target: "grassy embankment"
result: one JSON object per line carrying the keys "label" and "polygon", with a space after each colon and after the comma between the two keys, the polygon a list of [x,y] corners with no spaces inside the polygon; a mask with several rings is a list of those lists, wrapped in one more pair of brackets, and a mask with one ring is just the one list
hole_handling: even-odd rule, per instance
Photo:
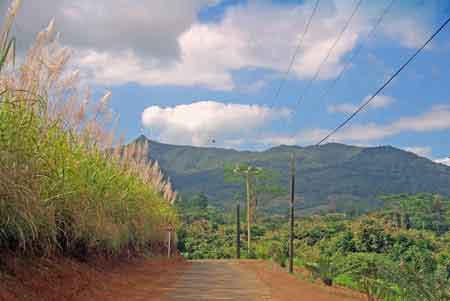
{"label": "grassy embankment", "polygon": [[84,258],[92,253],[110,256],[133,253],[144,253],[161,244],[164,238],[163,226],[177,223],[178,218],[171,204],[176,196],[169,183],[165,179],[156,163],[150,164],[141,156],[147,151],[145,145],[126,149],[121,153],[107,150],[118,149],[119,140],[114,133],[114,118],[107,105],[109,93],[98,102],[91,102],[89,94],[80,89],[78,72],[70,72],[68,66],[70,51],[61,47],[55,37],[52,23],[38,35],[20,65],[14,63],[15,49],[15,40],[10,34],[13,21],[21,1],[13,1],[0,32],[0,251],[26,255],[49,255],[60,254]]}

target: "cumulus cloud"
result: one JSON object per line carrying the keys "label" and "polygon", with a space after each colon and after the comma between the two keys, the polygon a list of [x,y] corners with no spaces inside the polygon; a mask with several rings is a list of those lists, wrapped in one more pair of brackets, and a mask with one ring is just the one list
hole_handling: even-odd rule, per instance
{"label": "cumulus cloud", "polygon": [[227,104],[213,101],[201,101],[190,104],[178,105],[171,107],[150,106],[142,114],[142,125],[150,130],[152,137],[164,142],[178,144],[187,144],[200,146],[210,144],[213,139],[221,145],[232,146],[242,145],[246,140],[242,137],[254,137],[255,133],[259,130],[269,126],[271,122],[289,118],[292,112],[284,108],[278,109],[255,105],[235,104],[231,103]]}
{"label": "cumulus cloud", "polygon": [[[350,114],[354,112],[360,105],[368,100],[368,96],[358,105],[347,103],[329,105],[327,108],[328,112],[333,113],[343,113]],[[366,111],[372,109],[378,109],[387,107],[396,100],[393,97],[385,95],[378,95],[378,96],[374,98],[372,102],[365,108]]]}
{"label": "cumulus cloud", "polygon": [[[168,143],[200,145],[210,145],[212,140],[218,141],[220,146],[239,148],[247,147],[251,145],[256,148],[263,148],[276,145],[305,145],[314,144],[318,142],[329,133],[331,129],[323,128],[317,128],[307,129],[292,133],[279,133],[267,130],[274,121],[285,121],[291,117],[292,112],[285,108],[277,109],[255,105],[225,104],[212,101],[203,101],[185,105],[179,105],[172,107],[163,107],[153,106],[146,109],[142,115],[142,124],[151,131],[152,137]],[[450,129],[450,105],[439,105],[422,114],[415,116],[402,117],[388,124],[367,123],[363,124],[352,124],[334,135],[328,142],[348,143],[367,146],[377,144],[377,141],[404,133],[422,133]],[[411,146],[404,149],[425,157],[432,157],[432,148],[425,146]],[[446,158],[442,163],[448,162]]]}
{"label": "cumulus cloud", "polygon": [[[429,111],[417,116],[402,117],[392,123],[386,124],[369,123],[363,124],[352,124],[338,132],[330,138],[329,142],[362,143],[366,143],[371,141],[375,141],[405,133],[421,133],[444,130],[450,129],[450,105],[439,105],[434,107]],[[307,129],[291,135],[272,135],[264,138],[266,143],[271,144],[278,144],[283,142],[286,144],[307,144],[316,143],[328,134],[331,129],[316,128],[314,129]]]}
{"label": "cumulus cloud", "polygon": [[[150,1],[126,0],[68,1],[41,0],[24,2],[23,10],[18,20],[24,36],[33,34],[54,16],[63,42],[76,50],[78,64],[89,72],[93,79],[102,84],[115,85],[133,82],[145,85],[170,85],[189,86],[198,85],[218,90],[230,90],[236,88],[232,75],[234,71],[249,68],[261,68],[280,72],[284,71],[301,34],[315,1],[308,0],[300,4],[283,5],[260,1],[252,1],[228,7],[220,21],[203,23],[196,17],[203,6],[216,4],[219,0],[156,0]],[[336,36],[353,9],[354,1],[322,1],[308,35],[293,67],[292,76],[299,79],[310,78],[334,41]],[[342,68],[344,58],[366,35],[383,7],[379,5],[363,6],[320,73],[319,79],[330,79],[337,75]],[[407,47],[416,47],[419,40],[423,40],[427,27],[425,20],[414,16],[404,15],[399,18],[389,18],[385,23],[396,22],[398,26],[384,26],[380,32]],[[263,87],[255,84],[254,89]]]}
{"label": "cumulus cloud", "polygon": [[[158,58],[152,62],[147,59],[143,61],[141,56],[122,53],[109,54],[108,62],[122,61],[124,65],[132,65],[136,67],[133,72],[123,71],[121,67],[113,63],[104,70],[105,62],[92,60],[89,65],[83,65],[89,68],[96,66],[95,78],[101,83],[118,83],[131,80],[145,85],[199,85],[218,90],[230,90],[236,88],[232,75],[233,71],[248,68],[263,68],[282,73],[287,66],[291,50],[295,48],[300,34],[312,6],[312,1],[306,1],[305,4],[291,7],[252,1],[245,5],[240,5],[229,8],[220,22],[207,24],[196,22],[178,37],[179,57],[171,66],[160,66]],[[338,31],[342,27],[353,7],[350,1],[328,1],[323,4],[317,16],[317,21],[311,29],[293,67],[292,74],[295,78],[302,79],[311,78],[335,39]],[[330,79],[336,76],[343,67],[343,59],[368,32],[375,16],[372,11],[365,11],[354,18],[352,25],[344,35],[319,75],[318,79]],[[402,42],[402,31],[398,30],[396,38]],[[424,27],[415,20],[409,20],[418,28]],[[409,39],[409,29],[404,28],[405,39]],[[104,54],[95,50],[99,56]]]}
{"label": "cumulus cloud", "polygon": [[[44,0],[34,1],[30,0],[23,3],[17,19],[17,28],[20,32],[21,39],[31,40],[38,31],[46,26],[50,20],[54,17],[57,30],[61,32],[61,42],[76,49],[89,49],[101,52],[118,53],[128,50],[132,51],[142,58],[153,58],[162,61],[178,59],[180,51],[178,41],[178,37],[184,32],[196,21],[199,10],[205,5],[214,4],[218,0],[154,0],[150,1],[128,0],[79,0],[75,1],[65,0]],[[1,5],[6,6],[8,1]]]}
{"label": "cumulus cloud", "polygon": [[[177,62],[168,68],[159,68],[160,61],[149,61],[144,64],[148,67],[143,67],[143,62],[140,57],[131,51],[125,52],[118,56],[107,52],[99,52],[90,50],[83,53],[76,59],[76,64],[83,67],[85,70],[97,83],[109,85],[118,85],[128,83],[138,83],[142,85],[154,86],[163,85],[194,86],[206,86],[211,89],[218,90],[229,90],[235,87],[230,73],[216,72],[208,66],[207,61],[203,63],[189,62]],[[199,56],[198,60],[202,60]]]}

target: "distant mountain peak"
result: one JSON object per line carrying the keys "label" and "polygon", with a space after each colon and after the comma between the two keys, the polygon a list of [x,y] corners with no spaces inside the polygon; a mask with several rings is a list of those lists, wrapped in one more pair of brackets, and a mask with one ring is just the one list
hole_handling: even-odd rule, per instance
{"label": "distant mountain peak", "polygon": [[140,142],[149,141],[149,139],[143,134],[139,135],[135,140],[134,138],[133,142]]}
{"label": "distant mountain peak", "polygon": [[272,148],[267,149],[267,151],[288,151],[294,149],[302,149],[302,147],[297,145],[291,145],[281,144],[281,145],[270,147]]}

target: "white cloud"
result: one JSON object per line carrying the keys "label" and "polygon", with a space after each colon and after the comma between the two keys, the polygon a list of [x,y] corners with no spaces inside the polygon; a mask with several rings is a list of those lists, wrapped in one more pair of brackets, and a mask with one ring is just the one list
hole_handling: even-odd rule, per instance
{"label": "white cloud", "polygon": [[[195,23],[179,37],[180,58],[173,65],[159,67],[157,63],[144,65],[138,58],[119,54],[111,55],[107,60],[96,63],[94,59],[83,65],[88,67],[97,66],[96,80],[101,83],[119,83],[124,80],[137,82],[147,85],[201,85],[212,89],[229,90],[236,88],[232,75],[233,71],[248,68],[263,68],[282,72],[286,68],[289,58],[285,50],[291,51],[295,47],[305,19],[310,10],[310,3],[293,8],[252,2],[248,5],[241,5],[229,9],[220,23],[211,23],[207,24]],[[293,75],[298,78],[309,78],[313,76],[319,64],[334,40],[338,27],[342,26],[350,11],[350,5],[340,5],[333,8],[329,14],[327,9],[322,14],[323,22],[316,22],[293,68]],[[352,32],[345,35],[321,73],[318,79],[329,79],[336,75],[342,67],[341,58],[354,47],[359,37],[366,31],[367,27],[356,18]],[[109,62],[118,62],[137,67],[131,71]]]}
{"label": "white cloud", "polygon": [[450,127],[450,106],[435,106],[429,111],[421,115],[410,117],[402,117],[396,121],[386,125],[380,125],[375,123],[363,124],[354,124],[336,134],[335,139],[343,141],[366,141],[383,139],[384,138],[397,135],[404,132],[428,132],[449,129]]}
{"label": "white cloud", "polygon": [[411,147],[406,147],[404,148],[405,150],[416,154],[423,157],[431,157],[432,153],[432,148],[430,147],[417,146],[413,146]]}
{"label": "white cloud", "polygon": [[[377,95],[372,101],[369,105],[369,107],[374,108],[384,108],[388,106],[393,102],[395,101],[393,97],[385,95]],[[369,98],[370,97],[366,97],[363,101],[367,101]]]}
{"label": "white cloud", "polygon": [[440,159],[435,160],[436,163],[444,164],[445,165],[450,166],[450,157],[446,158]]}
{"label": "white cloud", "polygon": [[[147,108],[142,115],[142,124],[151,131],[153,138],[158,139],[164,142],[179,144],[210,145],[212,140],[216,140],[219,146],[238,148],[251,146],[262,149],[271,146],[284,144],[289,145],[304,145],[315,144],[329,133],[331,129],[317,128],[303,130],[293,133],[279,133],[267,131],[273,121],[284,121],[291,117],[292,112],[285,108],[277,109],[256,105],[225,104],[212,101],[203,101],[190,104],[164,108],[155,106]],[[397,120],[387,124],[368,123],[364,124],[353,124],[343,129],[326,142],[333,142],[348,143],[365,146],[377,144],[377,141],[404,133],[414,133],[429,132],[450,129],[450,106],[442,105],[433,107],[430,111],[416,116],[402,117]],[[425,157],[432,157],[432,148],[424,146],[411,146],[404,149]]]}
{"label": "white cloud", "polygon": [[97,52],[91,50],[83,53],[77,60],[78,65],[84,66],[86,72],[92,76],[96,82],[108,85],[118,85],[131,82],[138,83],[142,85],[168,85],[191,86],[206,86],[211,89],[220,90],[229,90],[235,87],[230,73],[216,72],[209,68],[207,64],[199,64],[190,62],[184,63],[175,63],[168,68],[158,68],[159,62],[150,60],[144,64],[149,68],[143,68],[143,63],[141,59],[132,52],[125,52],[118,56],[107,52]]}
{"label": "white cloud", "polygon": [[353,104],[347,103],[342,103],[340,104],[334,104],[330,105],[327,107],[327,111],[330,113],[344,113],[349,114],[354,112],[358,107],[358,106]]}
{"label": "white cloud", "polygon": [[233,104],[227,104],[211,101],[202,101],[190,104],[167,107],[152,106],[147,108],[142,114],[142,122],[143,126],[149,129],[153,137],[167,143],[186,144],[201,146],[210,144],[212,140],[217,141],[218,145],[227,145],[235,146],[245,143],[244,137],[254,137],[255,133],[259,130],[269,126],[272,121],[290,118],[291,112],[287,109],[282,108],[278,109],[255,105]]}
{"label": "white cloud", "polygon": [[22,43],[24,39],[31,41],[36,33],[47,25],[51,19],[55,18],[56,29],[61,32],[62,43],[77,49],[90,49],[100,52],[119,53],[123,51],[130,50],[137,54],[142,58],[152,58],[165,62],[179,58],[180,51],[178,40],[179,36],[188,29],[197,19],[197,14],[203,6],[216,3],[218,0],[154,0],[150,1],[128,0],[98,0],[94,1],[88,0],[42,0],[36,1],[30,0],[23,3],[16,22]]}
{"label": "white cloud", "polygon": [[426,27],[417,27],[417,23],[416,21],[418,16],[407,18],[403,15],[396,18],[392,18],[389,22],[382,24],[382,28],[385,34],[394,41],[400,42],[401,45],[408,48],[417,48],[421,46],[425,42],[424,37],[428,35]]}
{"label": "white cloud", "polygon": [[[450,106],[446,105],[435,106],[429,111],[417,116],[407,117],[402,117],[392,123],[386,124],[369,123],[363,124],[352,124],[338,132],[329,139],[328,142],[363,143],[380,140],[386,138],[409,132],[412,133],[422,133],[450,129]],[[265,143],[272,144],[277,144],[283,141],[288,142],[287,144],[309,144],[316,143],[332,130],[330,129],[316,128],[301,131],[292,135],[274,135],[265,137]]]}
{"label": "white cloud", "polygon": [[[156,0],[150,1],[126,0],[68,1],[41,0],[24,2],[23,11],[18,20],[22,31],[31,38],[31,34],[48,23],[51,17],[55,16],[57,29],[61,31],[62,42],[72,47],[78,55],[78,64],[89,72],[94,80],[101,84],[116,85],[133,82],[145,85],[175,85],[186,86],[201,85],[211,89],[228,90],[236,88],[232,75],[234,71],[249,68],[261,68],[283,72],[298,41],[315,1],[309,0],[297,5],[283,5],[260,1],[254,1],[229,7],[219,22],[202,23],[198,21],[197,14],[202,7],[219,2],[215,0]],[[354,1],[322,0],[308,35],[293,67],[292,76],[300,79],[311,78],[354,7]],[[344,57],[366,36],[383,6],[379,5],[363,6],[319,75],[319,79],[331,79],[342,69]],[[396,22],[397,26],[386,26],[380,31],[406,47],[416,47],[417,41],[423,40],[427,26],[422,18],[405,14],[399,18],[387,18],[386,23]]]}
{"label": "white cloud", "polygon": [[[353,105],[355,104],[345,103],[333,105],[329,105],[327,108],[328,112],[333,113],[343,113],[350,114],[354,112],[361,104],[367,101],[369,97],[366,97],[361,103],[360,105]],[[365,109],[366,111],[370,109],[378,109],[387,107],[396,100],[393,97],[385,95],[377,95],[372,101]]]}
{"label": "white cloud", "polygon": [[393,132],[406,131],[406,130],[418,132],[425,132],[437,130],[444,130],[450,128],[450,105],[439,105],[434,107],[429,111],[422,115],[415,117],[405,117],[401,118],[391,126]]}

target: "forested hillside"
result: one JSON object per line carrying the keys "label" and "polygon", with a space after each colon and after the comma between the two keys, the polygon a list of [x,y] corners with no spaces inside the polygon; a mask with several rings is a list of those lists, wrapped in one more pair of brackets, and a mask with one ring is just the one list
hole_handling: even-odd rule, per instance
{"label": "forested hillside", "polygon": [[[243,189],[237,185],[224,182],[224,166],[244,162],[273,170],[280,173],[280,186],[288,187],[289,161],[289,154],[295,152],[297,165],[297,181],[296,186],[297,194],[303,201],[297,204],[304,214],[328,209],[365,211],[380,206],[379,196],[387,194],[408,193],[412,194],[422,192],[439,193],[446,196],[450,195],[450,167],[432,161],[409,152],[388,146],[365,148],[333,143],[320,146],[299,147],[295,146],[279,146],[261,152],[239,151],[227,149],[169,145],[150,141],[149,157],[160,162],[163,170],[171,177],[176,189],[186,196],[202,192],[216,205],[230,207],[235,195]],[[274,200],[263,199],[261,203],[265,211],[285,213],[285,197]],[[142,135],[136,141],[141,142],[148,140]]]}

